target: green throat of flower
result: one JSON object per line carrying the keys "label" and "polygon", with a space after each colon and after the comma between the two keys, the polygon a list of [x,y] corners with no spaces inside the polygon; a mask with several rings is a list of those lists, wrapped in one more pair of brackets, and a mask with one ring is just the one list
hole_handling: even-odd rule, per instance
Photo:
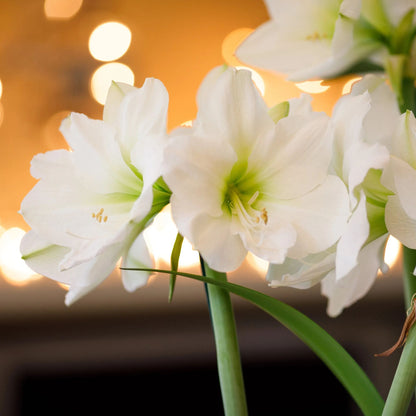
{"label": "green throat of flower", "polygon": [[367,215],[370,226],[370,233],[367,242],[368,243],[387,233],[384,217],[385,217],[385,206],[391,192],[382,185],[380,179],[382,172],[382,170],[370,169],[367,174],[362,185],[362,187],[366,196],[366,205]]}
{"label": "green throat of flower", "polygon": [[247,231],[254,231],[267,225],[268,221],[268,214],[265,207],[258,208],[256,202],[258,202],[260,192],[257,190],[249,196],[245,193],[241,192],[237,186],[232,184],[228,186],[223,203],[223,210],[240,222]]}

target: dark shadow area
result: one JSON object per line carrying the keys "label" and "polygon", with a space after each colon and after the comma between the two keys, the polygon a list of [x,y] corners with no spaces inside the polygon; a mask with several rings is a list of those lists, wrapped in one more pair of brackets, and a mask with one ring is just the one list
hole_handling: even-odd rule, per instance
{"label": "dark shadow area", "polygon": [[[18,386],[18,416],[49,415],[90,415],[94,414],[109,415],[149,414],[160,415],[175,411],[182,415],[223,415],[216,365],[194,365],[190,367],[174,367],[138,369],[121,369],[86,373],[57,371],[22,374]],[[350,415],[354,405],[343,388],[326,367],[317,360],[306,361],[302,359],[283,363],[260,362],[244,365],[245,380],[250,414],[258,416],[279,414],[290,415],[300,414],[339,415]]]}

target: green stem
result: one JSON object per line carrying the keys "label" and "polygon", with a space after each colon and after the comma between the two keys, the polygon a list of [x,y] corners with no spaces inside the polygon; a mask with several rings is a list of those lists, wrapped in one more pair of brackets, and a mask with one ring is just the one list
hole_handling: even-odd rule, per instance
{"label": "green stem", "polygon": [[[388,395],[383,413],[386,416],[396,416],[405,415],[412,397],[415,391],[416,381],[416,332],[414,326],[408,334],[406,342]],[[416,293],[416,278],[413,274],[416,264],[416,251],[403,246],[403,277],[406,308],[410,307],[413,294]]]}
{"label": "green stem", "polygon": [[403,113],[407,111],[405,110],[410,110],[415,113],[415,89],[414,84],[415,80],[414,78],[404,77],[402,81],[402,89],[403,105],[401,109],[402,114]]}
{"label": "green stem", "polygon": [[[244,416],[248,415],[243,377],[238,343],[234,315],[229,292],[224,289],[214,285],[207,284],[207,293],[216,346],[217,360],[218,370],[224,410],[226,416]],[[210,269],[208,265],[201,259],[202,270],[205,276],[213,278],[220,281],[227,281],[226,274]]]}
{"label": "green stem", "polygon": [[403,259],[403,277],[404,291],[406,310],[410,307],[413,294],[416,293],[416,276],[412,274],[416,265],[416,250],[410,249],[402,245]]}
{"label": "green stem", "polygon": [[383,416],[397,416],[406,415],[408,407],[415,390],[416,380],[416,331],[414,326],[410,331],[399,362],[393,382],[388,395],[383,413]]}

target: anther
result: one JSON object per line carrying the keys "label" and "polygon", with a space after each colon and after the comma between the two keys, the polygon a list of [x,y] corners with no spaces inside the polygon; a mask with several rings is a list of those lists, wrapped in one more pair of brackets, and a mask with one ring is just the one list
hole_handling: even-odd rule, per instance
{"label": "anther", "polygon": [[262,208],[261,215],[262,216],[260,216],[263,221],[266,226],[268,222],[268,214],[266,209],[264,208]]}
{"label": "anther", "polygon": [[103,222],[107,222],[108,218],[108,216],[105,216],[103,219],[104,208],[102,208],[96,213],[92,213],[92,218],[96,219],[99,223]]}

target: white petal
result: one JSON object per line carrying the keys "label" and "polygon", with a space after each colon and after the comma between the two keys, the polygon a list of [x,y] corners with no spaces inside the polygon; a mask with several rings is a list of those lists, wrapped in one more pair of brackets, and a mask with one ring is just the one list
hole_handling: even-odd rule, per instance
{"label": "white petal", "polygon": [[107,238],[103,238],[87,240],[81,240],[76,244],[72,245],[69,253],[64,257],[59,265],[60,270],[65,270],[70,269],[78,265],[89,261],[116,246],[119,251],[118,257],[120,257],[123,249],[130,246],[132,242],[143,228],[143,225],[131,222],[128,222],[116,233],[108,235]]}
{"label": "white petal", "polygon": [[[322,62],[326,62],[330,57],[331,51],[330,42],[326,39],[319,41],[309,41],[306,34],[302,37],[300,33],[294,37],[292,33],[284,33],[278,23],[274,21],[270,21],[265,23],[258,28],[240,45],[236,51],[236,56],[243,62],[256,67],[268,69],[280,73],[289,74],[289,78],[294,81],[304,80],[310,74],[310,78],[317,76],[315,68],[320,66]],[[315,33],[311,30],[311,34]],[[307,72],[304,68],[308,68]]]}
{"label": "white petal", "polygon": [[294,246],[297,238],[297,233],[295,228],[292,224],[279,220],[281,219],[273,217],[269,218],[268,223],[261,232],[255,233],[248,233],[247,230],[242,229],[239,234],[246,248],[258,257],[264,260],[275,263],[283,263],[285,260],[289,249]]}
{"label": "white petal", "polygon": [[[118,194],[114,195],[97,194],[87,188],[73,176],[72,153],[65,151],[55,151],[41,155],[37,155],[32,162],[32,174],[42,178],[22,201],[21,212],[27,222],[38,234],[43,236],[51,242],[58,245],[71,246],[79,238],[102,238],[114,233],[129,220],[129,212],[135,199],[127,195]],[[101,217],[95,215],[102,212]]]}
{"label": "white petal", "polygon": [[289,115],[297,116],[305,116],[309,115],[309,116],[313,114],[312,104],[312,100],[313,100],[312,96],[308,94],[301,94],[301,96],[300,97],[296,97],[289,100]]}
{"label": "white petal", "polygon": [[99,256],[70,270],[60,271],[59,264],[64,256],[68,253],[69,249],[61,246],[53,245],[38,236],[32,230],[24,236],[21,246],[21,250],[23,257],[30,268],[38,273],[50,278],[70,285],[69,293],[67,293],[65,302],[68,306],[92,290],[102,282],[113,270],[117,261],[120,256],[120,246],[111,247]]}
{"label": "white petal", "polygon": [[416,218],[410,218],[403,209],[397,196],[390,196],[386,205],[385,212],[385,220],[387,228],[391,234],[395,237],[404,245],[409,248],[416,249]]}
{"label": "white petal", "polygon": [[111,124],[116,128],[119,109],[120,105],[126,94],[135,89],[136,88],[128,84],[113,81],[109,89],[103,111],[103,120],[107,123]]}
{"label": "white petal", "polygon": [[332,117],[330,123],[334,140],[334,153],[333,170],[343,179],[345,183],[348,183],[348,167],[344,167],[344,159],[346,151],[354,144],[361,142],[362,136],[362,131],[364,119],[370,108],[370,96],[367,92],[358,96],[344,96],[338,101],[334,108]]}
{"label": "white petal", "polygon": [[[120,104],[117,121],[117,139],[121,147],[125,160],[129,161],[131,151],[138,145],[150,136],[162,137],[166,134],[167,112],[169,99],[167,91],[161,81],[153,78],[147,78],[142,88],[135,89],[127,93]],[[142,173],[140,166],[138,170]]]}
{"label": "white petal", "polygon": [[74,113],[62,123],[61,130],[66,140],[73,150],[74,175],[93,192],[102,193],[121,193],[137,195],[140,194],[141,184],[137,177],[124,161],[120,152],[119,146],[115,138],[115,130],[111,125],[99,120],[92,120],[81,114]]}
{"label": "white petal", "polygon": [[394,176],[394,189],[400,201],[402,207],[406,213],[411,218],[416,218],[416,170],[414,169],[405,162],[393,156],[390,158],[390,167],[391,171]]}
{"label": "white petal", "polygon": [[[165,152],[163,171],[163,178],[173,193],[171,201],[172,205],[172,212],[176,221],[181,221],[179,217],[183,215],[187,217],[205,212],[213,216],[222,215],[222,206],[224,199],[224,191],[226,178],[230,175],[231,170],[237,159],[236,154],[226,142],[222,143],[208,138],[195,136],[180,136],[171,138]],[[189,134],[193,134],[193,130],[189,129]]]}
{"label": "white petal", "polygon": [[350,197],[354,204],[356,199],[355,196],[356,187],[362,184],[368,172],[371,168],[376,169],[383,169],[387,164],[389,160],[389,153],[386,147],[377,143],[372,145],[362,142],[353,143],[345,152],[344,157],[344,171],[347,176],[348,185],[350,193]]}
{"label": "white petal", "polygon": [[384,248],[387,237],[387,234],[370,243],[363,248],[359,254],[357,266],[353,269],[345,276],[340,280],[336,279],[334,274],[328,275],[322,282],[322,292],[328,299],[327,313],[333,317],[338,316],[344,308],[348,307],[361,298],[367,293],[373,284],[376,278],[378,269],[384,265],[383,258]]}
{"label": "white petal", "polygon": [[371,98],[371,106],[365,117],[363,125],[363,137],[368,144],[379,143],[386,146],[390,151],[396,140],[392,140],[396,129],[400,114],[396,98],[391,88],[387,85],[384,77],[368,74],[361,80],[353,85],[351,95],[357,96],[363,94],[368,90]]}
{"label": "white petal", "polygon": [[416,168],[416,120],[414,114],[410,111],[405,112],[407,113],[402,114],[399,120],[396,133],[393,142],[393,154],[407,163],[414,168]]}
{"label": "white petal", "polygon": [[269,211],[269,218],[275,216],[291,224],[295,229],[297,233],[297,240],[295,246],[289,250],[289,257],[300,258],[312,253],[316,253],[327,249],[337,241],[345,229],[349,214],[350,216],[348,195],[344,184],[336,177],[330,175],[323,184],[304,196],[293,200],[281,201],[273,207],[273,211]]}
{"label": "white petal", "polygon": [[366,200],[364,192],[361,192],[360,198],[358,204],[350,218],[346,229],[340,239],[337,246],[336,263],[336,279],[339,280],[351,271],[358,263],[358,257],[361,250],[369,235],[370,229],[367,217]]}
{"label": "white petal", "polygon": [[281,119],[270,132],[259,141],[252,151],[249,161],[249,169],[259,172],[257,176],[260,183],[267,183],[267,188],[264,192],[274,195],[278,189],[278,199],[288,199],[298,197],[310,191],[325,180],[331,156],[332,144],[330,136],[326,134],[328,117],[322,113],[307,113],[303,115],[297,113]]}
{"label": "white petal", "polygon": [[236,55],[242,61],[255,66],[289,74],[289,80],[298,81],[317,77],[324,78],[329,78],[341,72],[366,55],[374,46],[367,43],[363,45],[356,45],[353,38],[354,22],[358,17],[360,12],[360,0],[346,0],[342,3],[331,1],[291,1],[271,0],[266,2],[272,20],[260,26],[254,33],[249,36],[237,50]]}
{"label": "white petal", "polygon": [[[143,234],[140,234],[130,247],[125,257],[123,255],[122,267],[131,268],[153,268],[153,262],[144,239]],[[141,287],[146,285],[151,273],[144,271],[140,271],[122,270],[122,279],[124,287],[127,291],[132,292]]]}
{"label": "white petal", "polygon": [[[231,231],[231,220],[225,216],[214,218],[207,215],[201,215],[194,219],[191,226],[191,236],[184,235],[192,244],[195,249],[199,251],[201,255],[212,269],[222,272],[228,272],[237,268],[243,261],[247,253],[247,251],[238,235],[233,235]],[[180,224],[177,224],[180,232],[181,232]]]}
{"label": "white petal", "polygon": [[236,70],[230,67],[218,75],[218,69],[214,69],[214,76],[208,74],[198,92],[198,114],[194,125],[195,135],[229,142],[237,154],[246,157],[250,154],[251,149],[257,138],[270,129],[275,124],[268,114],[268,108],[251,80],[251,73],[246,70]]}
{"label": "white petal", "polygon": [[163,134],[157,135],[151,135],[149,134],[141,139],[133,148],[131,155],[131,160],[134,166],[141,172],[143,179],[143,186],[142,195],[147,188],[151,188],[156,180],[162,175],[163,154],[167,143],[167,135]]}
{"label": "white petal", "polygon": [[301,260],[297,260],[288,258],[283,264],[270,264],[267,273],[266,280],[270,282],[270,286],[273,287],[287,286],[300,289],[307,289],[313,286],[319,282],[335,268],[335,253],[322,252],[315,255],[311,255]]}
{"label": "white petal", "polygon": [[360,15],[361,7],[361,0],[343,0],[340,6],[340,13],[352,19],[358,19]]}

